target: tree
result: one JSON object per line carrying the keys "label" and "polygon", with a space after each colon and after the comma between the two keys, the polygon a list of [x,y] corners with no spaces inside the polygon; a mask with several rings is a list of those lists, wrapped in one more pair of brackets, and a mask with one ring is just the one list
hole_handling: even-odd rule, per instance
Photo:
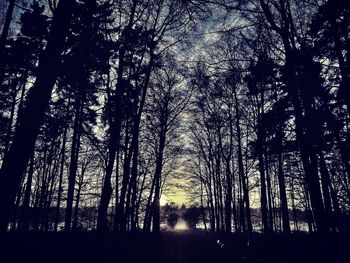
{"label": "tree", "polygon": [[[300,93],[307,88],[301,84],[298,79],[299,70],[304,66],[300,62],[304,53],[297,48],[294,38],[291,36],[295,34],[293,23],[293,18],[289,1],[280,4],[278,10],[284,22],[280,25],[276,24],[271,8],[265,1],[261,0],[260,3],[261,7],[270,26],[281,38],[285,52],[285,67],[286,85],[293,104],[296,129],[296,134],[300,149],[301,158],[305,172],[305,178],[310,196],[314,216],[317,227],[320,232],[327,232],[328,230],[327,220],[325,215],[318,176],[315,151],[314,146],[309,144],[312,143],[310,127],[304,126],[304,122],[303,113],[309,114],[312,106],[309,98],[300,96]],[[302,131],[305,127],[307,132]],[[306,117],[310,121],[310,117]],[[311,123],[305,122],[307,124]]]}
{"label": "tree", "polygon": [[58,67],[60,65],[61,55],[64,45],[65,38],[67,33],[75,1],[71,0],[64,0],[59,2],[52,25],[52,27],[45,50],[40,58],[37,77],[34,85],[31,89],[28,95],[25,108],[19,117],[18,122],[19,123],[15,131],[12,143],[4,158],[0,172],[1,183],[0,194],[0,208],[2,212],[0,227],[1,231],[6,231],[13,205],[16,193],[24,171],[32,153],[37,135],[49,102],[50,96],[57,77],[57,72],[49,69],[54,65]]}
{"label": "tree", "polygon": [[156,72],[155,78],[150,89],[150,98],[151,102],[147,110],[150,128],[155,136],[156,163],[154,175],[154,194],[152,207],[153,225],[153,232],[159,232],[160,228],[160,201],[162,177],[162,173],[164,161],[164,153],[168,144],[174,139],[180,116],[190,100],[190,96],[186,96],[181,84],[184,83],[182,78],[179,74],[178,68],[174,61],[170,57],[163,63],[167,63],[165,67]]}

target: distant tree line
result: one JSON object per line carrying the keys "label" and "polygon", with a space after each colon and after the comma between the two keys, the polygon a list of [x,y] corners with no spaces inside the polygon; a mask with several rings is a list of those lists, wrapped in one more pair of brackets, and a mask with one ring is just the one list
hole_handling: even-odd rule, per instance
{"label": "distant tree line", "polygon": [[350,86],[350,4],[339,0],[232,1],[166,0],[97,0],[23,1],[27,4],[19,10],[17,0],[9,0],[0,35],[0,230],[39,231],[77,230],[83,227],[105,231],[160,231],[161,216],[160,199],[168,178],[173,176],[179,166],[187,167],[184,180],[190,180],[192,201],[201,205],[188,209],[187,218],[200,218],[211,231],[250,233],[255,229],[251,212],[258,208],[261,230],[265,233],[282,232],[287,234],[299,228],[298,215],[302,210],[310,232],[348,232],[350,204],[350,135],[349,130]]}

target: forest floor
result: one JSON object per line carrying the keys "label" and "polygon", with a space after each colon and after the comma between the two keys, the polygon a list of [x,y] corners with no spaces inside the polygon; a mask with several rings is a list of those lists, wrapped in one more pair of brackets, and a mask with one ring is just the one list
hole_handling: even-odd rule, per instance
{"label": "forest floor", "polygon": [[315,235],[295,234],[288,236],[274,235],[269,237],[259,234],[254,234],[248,242],[246,237],[236,234],[229,235],[200,232],[168,232],[157,235],[138,233],[130,234],[111,233],[105,234],[94,232],[70,233],[20,233],[12,232],[1,236],[0,253],[0,262],[83,262],[92,262],[101,263],[105,262],[178,263],[236,262],[255,263],[293,262],[297,263],[304,262],[316,263],[327,262],[333,263],[340,262],[349,262],[350,254],[350,237],[335,235],[324,237]]}

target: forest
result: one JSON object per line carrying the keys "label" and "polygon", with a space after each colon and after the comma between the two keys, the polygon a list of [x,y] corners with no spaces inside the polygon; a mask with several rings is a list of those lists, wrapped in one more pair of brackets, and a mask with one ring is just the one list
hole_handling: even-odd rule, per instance
{"label": "forest", "polygon": [[350,2],[339,0],[5,0],[0,3],[0,237],[5,239],[8,254],[14,256],[17,250],[36,258],[35,247],[40,245],[48,256],[55,252],[54,246],[75,254],[76,261],[100,261],[125,257],[136,262],[316,262],[326,258],[333,262],[343,261],[350,234]]}

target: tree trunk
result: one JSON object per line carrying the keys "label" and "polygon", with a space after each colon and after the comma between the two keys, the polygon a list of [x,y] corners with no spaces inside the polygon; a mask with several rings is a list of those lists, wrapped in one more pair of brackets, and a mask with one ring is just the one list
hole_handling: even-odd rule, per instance
{"label": "tree trunk", "polygon": [[120,153],[120,149],[117,149],[116,156],[116,160],[115,177],[115,206],[114,217],[114,221],[113,230],[116,231],[118,230],[118,215],[117,211],[119,204],[119,168],[120,156],[119,158]]}
{"label": "tree trunk", "polygon": [[73,230],[77,230],[78,225],[79,211],[79,207],[81,195],[81,192],[83,184],[85,169],[85,167],[82,167],[82,169],[78,184],[78,187],[76,197],[75,208],[73,218]]}
{"label": "tree trunk", "polygon": [[146,177],[146,173],[144,173],[141,185],[139,189],[139,191],[137,199],[135,206],[135,210],[134,219],[136,222],[138,228],[140,229],[140,218],[139,216],[140,208],[142,200],[142,196],[145,183]]}
{"label": "tree trunk", "polygon": [[129,146],[128,148],[129,140],[130,140],[129,135],[128,129],[129,123],[125,129],[125,146],[123,170],[123,176],[120,194],[119,203],[117,210],[117,215],[118,215],[117,219],[118,230],[123,231],[125,231],[127,227],[126,222],[127,222],[125,218],[125,210],[127,189],[130,178],[130,166],[132,155],[132,151]]}
{"label": "tree trunk", "polygon": [[[101,231],[107,231],[107,219],[108,209],[113,190],[112,188],[111,181],[116,155],[117,147],[119,147],[120,141],[120,123],[114,125],[112,124],[110,128],[110,135],[108,151],[108,162],[102,190],[101,195],[100,203],[98,208],[97,229]],[[120,120],[115,120],[112,122],[120,122]],[[118,178],[115,179],[118,180]]]}
{"label": "tree trunk", "polygon": [[143,227],[144,232],[149,232],[151,227],[151,222],[152,214],[153,208],[152,210],[153,205],[152,200],[153,195],[155,186],[155,179],[153,176],[150,192],[147,201],[145,215]]}
{"label": "tree trunk", "polygon": [[67,203],[66,207],[65,220],[65,230],[67,231],[71,229],[72,216],[73,210],[74,193],[75,187],[75,183],[77,172],[78,165],[78,161],[80,146],[80,138],[81,134],[82,124],[81,116],[83,108],[83,103],[82,98],[78,97],[75,103],[75,113],[73,133],[72,139],[71,152],[68,184]]}
{"label": "tree trunk", "polygon": [[[139,141],[138,135],[137,135],[135,139],[136,140],[134,144],[132,165],[131,172],[131,177],[129,191],[127,200],[131,198],[131,202],[127,213],[126,216],[130,216],[131,222],[131,231],[135,231],[136,229],[136,221],[134,216],[135,214],[136,203],[137,193],[137,187],[138,167],[138,163],[139,145]],[[137,134],[139,134],[138,130]]]}
{"label": "tree trunk", "polygon": [[[242,205],[245,206],[245,210],[246,222],[243,216],[244,225],[247,224],[248,235],[250,235],[252,232],[251,214],[250,211],[249,192],[248,185],[249,184],[248,180],[245,175],[244,168],[243,159],[242,144],[242,140],[240,124],[240,116],[238,103],[238,99],[237,95],[236,90],[234,90],[235,106],[236,116],[236,120],[237,140],[238,146],[237,150],[238,164],[239,175],[242,185],[243,197],[243,201]],[[244,212],[244,207],[242,207],[241,211]],[[243,213],[240,214],[241,217]]]}
{"label": "tree trunk", "polygon": [[264,233],[268,233],[270,232],[270,228],[268,220],[267,202],[266,183],[265,173],[264,162],[262,151],[262,146],[261,137],[260,139],[258,134],[258,141],[257,143],[259,144],[258,149],[258,161],[259,165],[260,181],[260,190],[261,190],[260,194],[261,214],[262,219],[263,231]]}
{"label": "tree trunk", "polygon": [[160,198],[161,178],[163,162],[163,152],[165,147],[165,143],[166,137],[165,127],[162,127],[161,130],[159,138],[159,145],[158,154],[156,162],[156,167],[154,176],[155,180],[155,189],[153,203],[153,232],[158,233],[160,232]]}
{"label": "tree trunk", "polygon": [[278,174],[277,172],[278,179],[280,198],[282,214],[282,219],[283,233],[286,234],[290,234],[291,230],[290,232],[289,216],[287,198],[285,184],[283,168],[283,164],[282,155],[279,151],[277,158],[278,158]]}
{"label": "tree trunk", "polygon": [[66,146],[67,134],[68,127],[67,125],[64,129],[62,141],[61,157],[60,170],[59,174],[58,191],[57,201],[56,208],[56,213],[55,218],[54,229],[55,233],[58,229],[58,226],[60,218],[61,201],[63,189],[62,187],[65,159]]}
{"label": "tree trunk", "polygon": [[325,206],[325,212],[328,220],[330,221],[327,223],[331,225],[333,229],[335,228],[334,223],[334,221],[332,217],[332,207],[330,191],[330,187],[331,181],[330,183],[330,178],[326,163],[324,159],[324,156],[322,150],[319,154],[320,169],[321,179],[322,193]]}
{"label": "tree trunk", "polygon": [[232,216],[232,183],[230,167],[230,161],[228,158],[226,166],[226,172],[227,190],[225,204],[225,220],[226,232],[229,233],[231,232],[232,228],[232,220],[231,222]]}
{"label": "tree trunk", "polygon": [[34,170],[34,151],[33,154],[30,160],[28,174],[26,187],[25,191],[24,198],[22,206],[22,214],[21,218],[20,229],[23,231],[27,231],[29,230],[29,226],[28,213],[32,214],[31,213],[32,211],[29,212],[30,208],[30,198],[31,194],[32,182]]}

